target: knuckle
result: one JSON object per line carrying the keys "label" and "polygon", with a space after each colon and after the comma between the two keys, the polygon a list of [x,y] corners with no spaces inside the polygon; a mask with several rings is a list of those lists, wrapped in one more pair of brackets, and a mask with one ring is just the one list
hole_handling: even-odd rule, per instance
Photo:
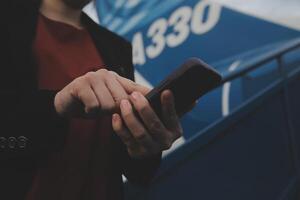
{"label": "knuckle", "polygon": [[117,77],[116,76],[113,72],[109,71],[107,71],[106,74],[106,79],[116,79]]}
{"label": "knuckle", "polygon": [[116,79],[117,79],[115,76],[108,71],[104,76],[103,74],[103,79],[106,84],[111,84],[117,81]]}
{"label": "knuckle", "polygon": [[116,72],[112,71],[109,71],[109,75],[110,73],[116,80],[118,76],[119,76]]}
{"label": "knuckle", "polygon": [[159,120],[156,119],[152,121],[149,127],[151,131],[156,132],[154,133],[161,132],[162,132],[161,125]]}
{"label": "knuckle", "polygon": [[94,77],[95,73],[96,72],[87,72],[85,75],[85,77]]}
{"label": "knuckle", "polygon": [[80,93],[83,83],[83,81],[82,80],[78,78],[79,79],[75,80],[72,84],[71,91],[70,91],[72,95],[76,96]]}
{"label": "knuckle", "polygon": [[105,78],[108,74],[108,70],[106,69],[101,69],[97,71],[98,74],[104,76]]}
{"label": "knuckle", "polygon": [[144,101],[140,101],[139,105],[138,103],[136,110],[137,108],[137,111],[143,115],[146,114],[149,108],[149,104],[148,103]]}
{"label": "knuckle", "polygon": [[89,72],[85,75],[84,76],[85,80],[89,82],[92,82],[95,78],[95,72]]}
{"label": "knuckle", "polygon": [[137,134],[136,133],[135,137],[137,140],[142,141],[146,140],[147,138],[147,134],[145,132],[141,132]]}

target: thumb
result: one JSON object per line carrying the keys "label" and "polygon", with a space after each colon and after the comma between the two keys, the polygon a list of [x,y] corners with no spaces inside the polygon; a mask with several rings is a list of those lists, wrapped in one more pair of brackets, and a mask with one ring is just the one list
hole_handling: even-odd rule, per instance
{"label": "thumb", "polygon": [[124,88],[128,94],[130,94],[135,91],[138,92],[142,93],[144,96],[149,93],[151,89],[147,87],[141,85],[130,80],[125,78],[118,75],[117,78],[117,79]]}

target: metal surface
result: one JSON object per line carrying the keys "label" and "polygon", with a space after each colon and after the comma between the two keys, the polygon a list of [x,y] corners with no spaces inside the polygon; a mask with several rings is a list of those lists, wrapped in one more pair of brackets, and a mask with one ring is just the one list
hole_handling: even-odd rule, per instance
{"label": "metal surface", "polygon": [[[157,200],[169,198],[175,200],[185,198],[189,200],[198,199],[250,199],[262,200],[275,199],[297,199],[297,190],[299,186],[299,152],[300,138],[297,134],[299,128],[299,106],[296,100],[300,98],[299,92],[295,92],[300,86],[300,54],[296,62],[288,64],[282,61],[286,55],[300,48],[300,39],[295,39],[278,48],[259,57],[244,65],[224,78],[222,84],[235,80],[265,66],[269,62],[276,61],[279,72],[279,77],[245,101],[226,117],[217,121],[191,138],[181,147],[165,157],[157,177],[146,191],[127,185],[127,199],[142,199]],[[289,90],[292,84],[293,91]]]}

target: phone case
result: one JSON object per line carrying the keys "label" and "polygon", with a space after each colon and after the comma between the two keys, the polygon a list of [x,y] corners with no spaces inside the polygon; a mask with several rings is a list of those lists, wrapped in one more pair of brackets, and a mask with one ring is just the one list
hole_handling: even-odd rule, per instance
{"label": "phone case", "polygon": [[158,116],[161,117],[161,94],[164,90],[169,89],[171,90],[174,96],[176,112],[181,117],[194,103],[197,100],[202,96],[219,85],[222,80],[222,76],[211,67],[199,59],[195,58],[190,58],[180,67],[172,73],[157,86],[152,90],[146,96],[152,107]]}

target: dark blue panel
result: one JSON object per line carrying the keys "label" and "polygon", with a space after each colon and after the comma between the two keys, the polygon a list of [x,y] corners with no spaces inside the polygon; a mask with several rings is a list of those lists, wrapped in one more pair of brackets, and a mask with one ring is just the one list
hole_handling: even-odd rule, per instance
{"label": "dark blue panel", "polygon": [[300,76],[299,76],[290,83],[289,84],[289,88],[288,93],[289,91],[289,96],[292,119],[292,123],[294,128],[296,141],[297,145],[299,161],[300,161]]}
{"label": "dark blue panel", "polygon": [[287,125],[283,108],[282,93],[272,97],[262,105],[256,109],[246,117],[242,119],[236,124],[225,131],[225,135],[219,138],[210,144],[193,153],[190,157],[179,165],[175,167],[159,178],[146,194],[146,199],[153,200],[180,200],[184,199],[191,200],[207,199],[212,200],[228,199],[233,200],[269,200],[278,199],[288,184],[291,177],[294,173],[289,155],[289,149],[287,145]]}
{"label": "dark blue panel", "polygon": [[[135,0],[131,1],[119,0],[96,0],[96,5],[100,21],[102,25],[120,34],[133,43],[133,49],[134,61],[136,68],[147,81],[154,86],[162,80],[189,57],[199,57],[213,66],[217,69],[221,69],[225,75],[235,70],[254,58],[268,52],[272,49],[276,49],[294,38],[299,37],[300,32],[286,27],[263,20],[252,15],[235,11],[213,1],[201,0]],[[243,98],[242,94],[252,93],[257,88],[256,83],[261,89],[261,83],[265,83],[266,78],[261,76],[262,80],[252,82],[251,88],[245,88],[250,91],[243,91],[241,83],[237,80],[230,88],[228,101],[223,101],[222,97],[224,89],[213,93],[201,99],[201,103],[196,106],[193,112],[188,114],[182,122],[185,129],[185,138],[187,139],[193,136],[209,124],[222,117],[222,108],[229,108],[229,111],[239,105]],[[171,23],[176,16],[179,17],[176,24]],[[265,74],[270,71],[268,69],[266,73],[265,66],[262,70]],[[258,69],[260,77],[263,73]],[[234,63],[240,63],[234,68]],[[207,9],[200,9],[203,5]],[[173,37],[181,35],[185,37]],[[222,102],[229,102],[223,105]],[[209,27],[205,32],[205,27]],[[156,34],[151,34],[152,30]]]}

